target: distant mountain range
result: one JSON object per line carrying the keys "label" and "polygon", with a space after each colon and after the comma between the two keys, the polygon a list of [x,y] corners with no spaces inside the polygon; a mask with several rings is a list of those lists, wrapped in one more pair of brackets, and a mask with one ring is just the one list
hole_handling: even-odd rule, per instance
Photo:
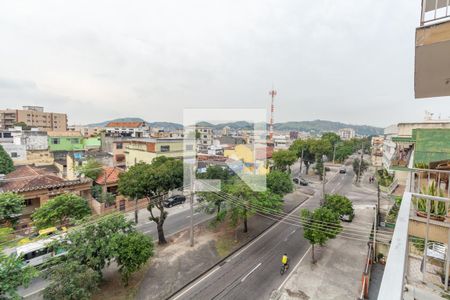
{"label": "distant mountain range", "polygon": [[[316,120],[312,121],[304,121],[292,122],[274,123],[274,129],[278,131],[300,131],[309,132],[313,134],[317,134],[331,131],[335,132],[343,128],[353,128],[358,135],[378,135],[383,133],[383,129],[378,127],[363,125],[355,125],[323,120]],[[227,126],[234,130],[245,129],[251,129],[253,124],[246,121],[236,121],[238,122],[233,122],[217,124],[213,124],[206,122],[201,122],[197,123],[198,126],[209,127],[218,130],[220,130]],[[183,128],[182,124],[169,122],[147,122],[150,127],[155,127],[167,130],[177,130]],[[104,127],[110,122],[146,122],[146,121],[140,118],[121,118],[108,121],[86,125],[90,127]]]}

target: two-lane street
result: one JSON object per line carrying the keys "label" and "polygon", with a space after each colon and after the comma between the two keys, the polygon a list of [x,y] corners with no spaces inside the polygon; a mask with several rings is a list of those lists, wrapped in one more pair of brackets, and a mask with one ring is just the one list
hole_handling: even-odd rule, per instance
{"label": "two-lane street", "polygon": [[[285,253],[289,255],[291,269],[307,254],[310,246],[308,241],[303,238],[303,230],[299,224],[292,221],[288,218],[284,218],[255,240],[232,256],[223,264],[216,267],[199,279],[175,295],[172,299],[268,299],[272,291],[279,288],[286,276],[280,276],[281,256]],[[349,167],[347,174],[336,174],[326,185],[327,193],[338,193],[345,194],[352,189],[353,173]],[[315,209],[320,204],[321,192],[317,193],[289,214],[298,218],[301,208]]]}

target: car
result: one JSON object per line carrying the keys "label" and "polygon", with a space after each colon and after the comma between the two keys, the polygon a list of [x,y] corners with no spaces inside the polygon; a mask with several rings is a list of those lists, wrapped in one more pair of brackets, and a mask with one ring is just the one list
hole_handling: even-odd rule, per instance
{"label": "car", "polygon": [[341,167],[339,171],[340,174],[346,174],[346,168],[345,167]]}
{"label": "car", "polygon": [[352,222],[352,221],[354,217],[353,213],[352,215],[344,214],[345,215],[340,215],[339,217],[341,221],[348,222]]}
{"label": "car", "polygon": [[307,186],[308,184],[308,182],[304,179],[300,177],[295,177],[297,178],[293,178],[293,182],[295,183],[303,186]]}
{"label": "car", "polygon": [[186,199],[186,197],[182,195],[175,195],[168,198],[168,199],[164,201],[163,206],[167,208],[177,205],[185,203]]}

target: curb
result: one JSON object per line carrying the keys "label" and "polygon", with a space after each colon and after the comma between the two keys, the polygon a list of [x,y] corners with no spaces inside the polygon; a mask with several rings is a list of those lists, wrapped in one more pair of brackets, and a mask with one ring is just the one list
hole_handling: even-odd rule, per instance
{"label": "curb", "polygon": [[[274,222],[268,227],[251,239],[246,242],[240,246],[223,258],[203,272],[189,281],[176,291],[172,293],[164,299],[170,299],[177,295],[180,291],[184,290],[185,288],[205,275],[211,271],[211,270],[220,265],[223,265],[225,261],[237,252],[243,248],[263,234],[269,230],[275,225],[280,222],[283,218],[281,218],[281,219]],[[290,210],[284,213],[288,214],[295,210],[296,209],[301,205],[312,197],[313,196],[310,196],[304,200]]]}

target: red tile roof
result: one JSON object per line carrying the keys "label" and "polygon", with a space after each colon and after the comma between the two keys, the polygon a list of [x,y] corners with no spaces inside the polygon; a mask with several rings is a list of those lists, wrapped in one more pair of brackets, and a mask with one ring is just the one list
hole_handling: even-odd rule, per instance
{"label": "red tile roof", "polygon": [[10,173],[5,176],[6,183],[0,184],[0,191],[9,191],[20,192],[43,189],[51,187],[56,187],[67,186],[87,182],[85,181],[89,181],[85,179],[80,179],[68,181],[64,180],[55,173],[53,173],[45,169],[24,165],[26,166],[17,166],[15,171]]}
{"label": "red tile roof", "polygon": [[100,185],[105,184],[105,179],[107,184],[117,183],[119,179],[119,176],[122,172],[122,170],[116,167],[103,167],[103,171],[102,172],[95,181],[96,183]]}
{"label": "red tile roof", "polygon": [[142,126],[145,126],[145,123],[143,122],[111,122],[107,124],[106,127],[110,127],[127,128],[138,128]]}

